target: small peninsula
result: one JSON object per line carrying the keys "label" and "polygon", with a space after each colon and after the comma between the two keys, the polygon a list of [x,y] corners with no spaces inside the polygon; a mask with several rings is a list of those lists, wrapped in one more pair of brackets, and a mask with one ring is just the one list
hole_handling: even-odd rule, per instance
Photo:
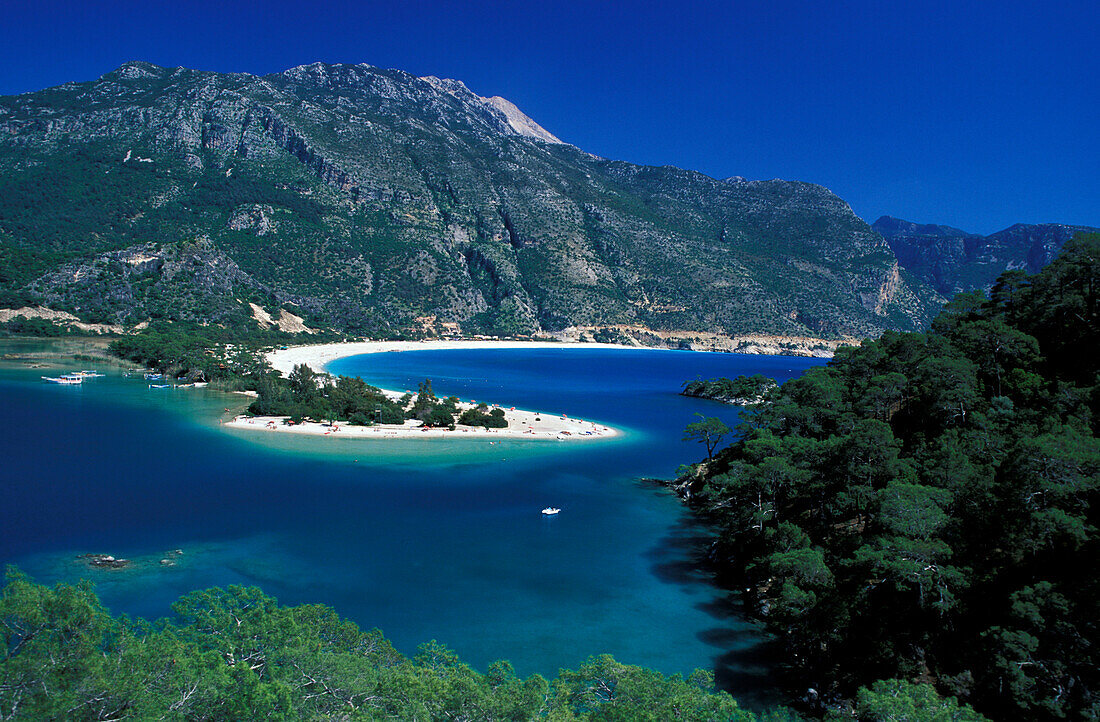
{"label": "small peninsula", "polygon": [[777,387],[777,381],[760,373],[749,376],[741,375],[734,379],[720,378],[705,380],[700,379],[685,382],[681,395],[718,401],[736,405],[745,405],[759,403],[769,391]]}
{"label": "small peninsula", "polygon": [[[323,371],[325,364],[339,358],[367,353],[478,348],[574,347],[578,344],[515,342],[482,340],[441,342],[365,342],[310,345],[273,351],[265,358],[275,371],[262,377],[247,415],[239,415],[224,424],[231,428],[354,438],[437,438],[557,440],[589,440],[619,436],[621,431],[596,421],[572,418],[565,414],[526,410],[473,400],[464,401],[454,396],[437,399],[429,378],[420,384],[417,392],[388,390],[371,386],[358,378],[339,376],[334,379]],[[626,348],[612,344],[585,344],[591,346]]]}
{"label": "small peninsula", "polygon": [[333,381],[300,364],[291,374],[285,387],[269,379],[248,411],[258,415],[239,415],[224,425],[234,428],[354,438],[434,438],[576,440],[615,437],[620,431],[597,422],[499,406],[473,400],[466,402],[452,396],[440,400],[434,395],[430,379],[421,383],[416,394],[383,390],[366,384],[359,378],[340,376]]}

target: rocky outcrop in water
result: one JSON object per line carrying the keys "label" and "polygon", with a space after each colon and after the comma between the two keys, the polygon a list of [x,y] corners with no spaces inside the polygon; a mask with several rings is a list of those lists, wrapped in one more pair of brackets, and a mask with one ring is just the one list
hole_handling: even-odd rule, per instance
{"label": "rocky outcrop in water", "polygon": [[95,553],[81,554],[77,558],[84,563],[93,568],[108,569],[123,569],[130,565],[131,560],[119,558],[117,560],[113,555]]}

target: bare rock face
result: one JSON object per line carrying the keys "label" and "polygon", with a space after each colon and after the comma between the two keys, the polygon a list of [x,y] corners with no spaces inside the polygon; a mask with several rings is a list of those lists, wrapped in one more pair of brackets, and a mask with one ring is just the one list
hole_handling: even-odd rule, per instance
{"label": "bare rock face", "polygon": [[76,316],[70,313],[40,306],[26,306],[12,309],[0,308],[0,323],[6,323],[18,318],[30,319],[35,318],[48,320],[57,325],[74,328],[84,331],[97,334],[120,334],[127,330],[121,326],[112,324],[92,323],[84,323]]}
{"label": "bare rock face", "polygon": [[416,319],[431,316],[477,334],[555,333],[571,327],[629,326],[658,337],[665,332],[834,338],[872,336],[887,328],[916,329],[927,323],[943,299],[902,270],[889,246],[838,197],[818,185],[786,181],[719,180],[673,167],[653,168],[602,159],[564,143],[504,98],[478,96],[461,82],[360,65],[314,63],[263,77],[129,63],[99,79],[0,100],[0,243],[19,250],[0,257],[0,289],[94,320],[121,322],[160,317],[256,324],[250,302],[270,309],[292,306],[316,324],[362,333],[417,331]]}
{"label": "bare rock face", "polygon": [[257,236],[264,236],[275,231],[275,224],[272,219],[274,212],[270,205],[263,205],[253,204],[238,207],[231,213],[227,225],[232,230],[242,231],[247,230],[253,231]]}
{"label": "bare rock face", "polygon": [[290,333],[315,333],[315,330],[306,326],[303,318],[292,313],[285,309],[280,309],[279,317],[276,322],[280,330]]}
{"label": "bare rock face", "polygon": [[303,318],[292,313],[284,308],[279,310],[277,317],[273,317],[262,307],[249,301],[249,306],[256,321],[261,329],[274,328],[289,333],[313,333],[317,331],[306,326]]}
{"label": "bare rock face", "polygon": [[920,224],[885,216],[876,221],[873,228],[884,236],[903,267],[947,297],[963,291],[989,290],[999,275],[1008,270],[1023,270],[1033,275],[1052,261],[1066,241],[1081,232],[1098,232],[1097,228],[1059,224],[1017,224],[987,237],[942,225]]}
{"label": "bare rock face", "polygon": [[551,143],[560,143],[563,142],[550,133],[517,108],[514,104],[504,98],[496,96],[482,100],[504,114],[508,124],[517,134]]}
{"label": "bare rock face", "polygon": [[898,291],[903,285],[898,264],[894,263],[886,269],[874,293],[861,294],[861,299],[865,307],[876,313],[881,313],[893,300]]}
{"label": "bare rock face", "polygon": [[233,295],[241,289],[248,288],[265,291],[265,287],[240,269],[236,263],[215,248],[208,238],[184,245],[143,244],[103,254],[88,260],[68,263],[46,274],[32,284],[31,288],[52,306],[73,308],[77,315],[109,319],[116,324],[135,325],[151,316],[188,320],[224,322],[239,312]]}

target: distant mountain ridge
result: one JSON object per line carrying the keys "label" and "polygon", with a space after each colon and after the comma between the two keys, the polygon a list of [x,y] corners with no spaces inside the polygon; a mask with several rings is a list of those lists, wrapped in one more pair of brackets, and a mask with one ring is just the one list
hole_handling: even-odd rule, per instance
{"label": "distant mountain ridge", "polygon": [[944,225],[920,224],[884,215],[871,226],[886,239],[901,266],[945,296],[950,296],[962,291],[989,290],[999,275],[1007,270],[1019,269],[1034,275],[1051,261],[1065,243],[1078,232],[1098,232],[1098,228],[1060,224],[1017,224],[988,236],[974,234]]}
{"label": "distant mountain ridge", "polygon": [[156,318],[256,324],[252,303],[274,317],[284,307],[310,324],[359,333],[581,334],[602,328],[643,340],[755,334],[807,337],[867,337],[889,328],[920,329],[943,300],[901,268],[883,239],[828,189],[802,182],[718,180],[691,171],[601,159],[561,141],[505,99],[479,97],[461,82],[360,65],[309,64],[271,75],[226,74],[132,62],[97,79],[0,99],[0,305],[41,304],[90,320],[129,325]]}

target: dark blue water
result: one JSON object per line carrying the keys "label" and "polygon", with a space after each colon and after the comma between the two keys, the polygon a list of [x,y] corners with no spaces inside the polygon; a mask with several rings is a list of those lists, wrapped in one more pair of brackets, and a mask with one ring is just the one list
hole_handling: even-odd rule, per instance
{"label": "dark blue water", "polygon": [[[676,395],[684,380],[760,372],[784,379],[820,362],[803,359],[671,352],[553,349],[388,353],[340,360],[329,367],[334,373],[354,373],[384,388],[411,388],[428,376],[438,393],[597,420],[628,430],[621,439],[579,442],[452,440],[361,440],[278,435],[218,428],[218,416],[242,397],[204,390],[149,390],[144,382],[110,375],[69,389],[39,382],[40,370],[0,369],[0,403],[7,433],[0,442],[0,562],[15,562],[42,582],[91,578],[111,610],[150,617],[168,615],[170,602],[190,589],[234,583],[258,585],[284,603],[323,602],[365,627],[380,627],[402,652],[432,638],[444,642],[477,667],[508,657],[520,673],[554,675],[560,667],[575,667],[589,655],[610,651],[621,661],[684,674],[697,667],[716,669],[734,693],[750,701],[766,688],[768,665],[759,659],[761,637],[696,567],[708,531],[695,523],[672,495],[638,477],[671,476],[679,465],[700,459],[703,447],[681,440],[683,427],[701,413],[736,421],[733,407]],[[74,556],[89,551],[135,559],[124,571],[88,570]],[[159,560],[176,547],[185,551],[175,567],[162,566]],[[538,513],[547,504],[564,509],[556,518]]]}
{"label": "dark blue water", "polygon": [[438,396],[453,394],[463,398],[601,421],[628,431],[627,443],[617,441],[614,448],[600,448],[595,458],[575,459],[584,465],[598,465],[598,475],[671,477],[679,464],[698,461],[706,452],[697,442],[682,442],[684,426],[699,419],[696,414],[720,417],[733,427],[737,423],[738,409],[725,404],[679,396],[684,381],[759,372],[782,381],[823,362],[811,359],[630,349],[570,349],[425,351],[372,354],[336,360],[327,367],[331,373],[358,376],[383,388],[415,391],[419,382],[429,377]]}

